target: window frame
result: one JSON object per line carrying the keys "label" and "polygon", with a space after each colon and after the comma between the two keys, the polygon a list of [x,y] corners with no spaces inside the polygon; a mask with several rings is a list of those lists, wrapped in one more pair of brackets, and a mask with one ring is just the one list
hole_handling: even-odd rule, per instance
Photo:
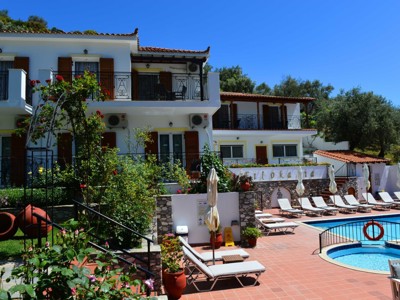
{"label": "window frame", "polygon": [[[298,145],[296,144],[273,144],[272,147],[272,154],[274,158],[289,157],[298,157]],[[283,156],[275,156],[275,153],[274,148],[279,146],[283,147]],[[288,156],[287,153],[288,152],[286,148],[287,147],[295,147],[296,153],[296,155],[292,155]]]}
{"label": "window frame", "polygon": [[[219,149],[221,154],[223,153],[222,148],[223,147],[230,147],[230,155],[229,157],[225,157],[223,154],[223,159],[237,159],[244,158],[244,145],[242,144],[231,144],[227,145],[220,145],[220,149]],[[240,158],[239,156],[235,157],[233,155],[233,147],[241,147],[242,156]]]}

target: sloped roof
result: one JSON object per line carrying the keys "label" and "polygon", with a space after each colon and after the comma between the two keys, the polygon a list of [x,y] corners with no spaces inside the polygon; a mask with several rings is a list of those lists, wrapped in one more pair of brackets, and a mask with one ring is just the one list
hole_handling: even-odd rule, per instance
{"label": "sloped roof", "polygon": [[389,162],[389,160],[357,152],[348,150],[334,150],[328,151],[322,150],[318,150],[313,153],[319,155],[340,161],[348,163],[356,163],[360,164],[365,163],[385,163]]}
{"label": "sloped roof", "polygon": [[309,97],[292,97],[276,96],[270,95],[252,94],[248,93],[230,92],[220,92],[220,96],[222,101],[247,101],[252,102],[256,101],[267,102],[280,102],[290,103],[307,102],[311,102],[317,99]]}
{"label": "sloped roof", "polygon": [[124,37],[133,36],[137,35],[138,31],[137,27],[133,33],[122,34],[112,33],[99,33],[90,30],[85,33],[84,31],[78,31],[64,32],[63,30],[59,30],[59,29],[53,31],[49,29],[37,31],[31,29],[29,30],[6,30],[0,29],[0,33],[23,34],[35,34],[56,35],[70,35],[91,36],[117,36]]}
{"label": "sloped roof", "polygon": [[205,50],[189,50],[179,49],[163,48],[157,47],[143,46],[139,46],[139,52],[147,52],[168,53],[172,53],[191,54],[208,54],[210,50],[210,47],[209,47]]}

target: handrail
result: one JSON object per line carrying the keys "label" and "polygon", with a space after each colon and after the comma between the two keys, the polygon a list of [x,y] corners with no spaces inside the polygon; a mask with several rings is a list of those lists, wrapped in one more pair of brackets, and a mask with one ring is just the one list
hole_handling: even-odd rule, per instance
{"label": "handrail", "polygon": [[[349,242],[372,242],[370,241],[377,242],[390,241],[394,243],[400,243],[399,237],[400,235],[400,223],[370,218],[372,219],[360,220],[331,227],[325,230],[319,234],[319,242],[320,254],[323,248],[331,245]],[[369,223],[376,226],[371,226],[372,230],[372,234],[368,234],[368,236],[364,233],[366,225]],[[377,226],[383,231],[382,236],[380,236],[381,232],[376,230]]]}

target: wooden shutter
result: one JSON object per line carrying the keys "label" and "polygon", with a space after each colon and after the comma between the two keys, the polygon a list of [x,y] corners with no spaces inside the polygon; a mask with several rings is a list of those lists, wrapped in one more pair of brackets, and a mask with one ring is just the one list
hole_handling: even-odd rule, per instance
{"label": "wooden shutter", "polygon": [[104,132],[102,135],[101,145],[102,147],[115,148],[116,146],[116,132]]}
{"label": "wooden shutter", "polygon": [[237,104],[235,103],[230,104],[232,105],[232,113],[231,124],[231,128],[235,128],[234,129],[238,128],[238,124],[237,111]]}
{"label": "wooden shutter", "polygon": [[282,117],[283,129],[288,129],[288,123],[287,110],[287,106],[284,105],[280,108],[282,108]]}
{"label": "wooden shutter", "polygon": [[138,73],[136,70],[132,70],[131,76],[132,78],[131,82],[132,92],[132,100],[135,99],[135,100],[139,99],[139,95],[138,91],[139,87],[138,78],[139,78]]}
{"label": "wooden shutter", "polygon": [[11,184],[15,186],[21,186],[24,184],[25,176],[25,168],[26,150],[25,146],[26,140],[26,135],[20,136],[15,135],[17,134],[12,134],[11,139],[11,165],[10,169]]}
{"label": "wooden shutter", "polygon": [[160,72],[159,76],[160,84],[162,84],[166,90],[168,93],[168,91],[171,92],[172,90],[172,73],[170,72]]}
{"label": "wooden shutter", "polygon": [[114,95],[114,62],[113,58],[100,58],[100,80],[102,88],[107,100],[112,100],[115,98]]}
{"label": "wooden shutter", "polygon": [[267,150],[266,146],[256,146],[256,162],[259,164],[267,164]]}
{"label": "wooden shutter", "polygon": [[198,171],[200,170],[196,170],[197,166],[198,165],[200,160],[200,156],[198,132],[196,131],[186,131],[184,135],[185,140],[186,162],[186,170],[189,175],[191,171]]}
{"label": "wooden shutter", "polygon": [[15,57],[14,62],[14,66],[12,66],[16,69],[24,69],[27,74],[27,78],[29,78],[29,57]]}
{"label": "wooden shutter", "polygon": [[269,117],[268,119],[269,111],[269,106],[267,105],[263,105],[263,129],[270,129],[270,126],[268,125]]}
{"label": "wooden shutter", "polygon": [[220,123],[220,112],[221,108],[215,112],[212,118],[213,125],[213,129],[217,129],[221,128]]}
{"label": "wooden shutter", "polygon": [[72,137],[71,133],[62,133],[58,134],[57,146],[58,160],[57,158],[58,164],[59,164],[61,169],[65,169],[67,165],[71,165],[72,163]]}
{"label": "wooden shutter", "polygon": [[150,132],[151,140],[153,141],[149,142],[146,142],[145,147],[145,152],[146,156],[150,154],[158,155],[158,132]]}
{"label": "wooden shutter", "polygon": [[70,57],[59,57],[58,60],[58,75],[61,75],[64,79],[64,80],[68,82],[72,82],[72,58]]}

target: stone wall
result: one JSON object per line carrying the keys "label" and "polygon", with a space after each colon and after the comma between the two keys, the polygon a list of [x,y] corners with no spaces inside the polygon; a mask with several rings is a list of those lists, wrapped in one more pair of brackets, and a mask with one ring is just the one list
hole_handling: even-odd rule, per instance
{"label": "stone wall", "polygon": [[156,230],[158,231],[153,233],[157,236],[157,243],[161,245],[163,235],[169,233],[173,233],[173,229],[172,208],[172,196],[165,195],[156,198],[156,215],[157,227]]}
{"label": "stone wall", "polygon": [[[256,227],[255,212],[254,214],[255,209],[256,199],[256,192],[250,191],[248,192],[243,192],[239,193],[239,201],[240,223],[240,231],[242,232],[244,228],[249,227]],[[247,242],[247,240],[243,238],[242,234],[241,237],[241,242],[244,246]]]}

